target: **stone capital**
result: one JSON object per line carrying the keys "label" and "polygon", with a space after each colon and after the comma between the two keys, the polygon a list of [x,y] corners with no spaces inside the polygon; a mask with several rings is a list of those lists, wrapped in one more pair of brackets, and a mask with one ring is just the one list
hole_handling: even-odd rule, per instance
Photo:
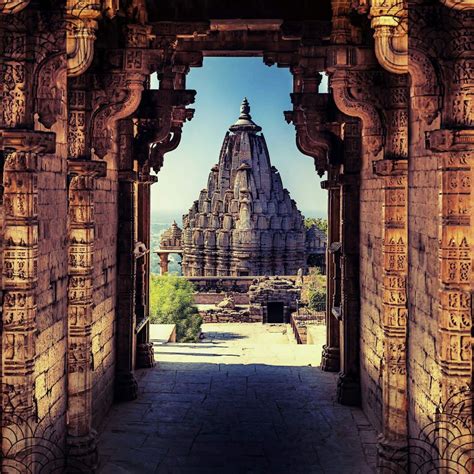
{"label": "stone capital", "polygon": [[29,130],[15,129],[0,129],[0,150],[7,151],[28,152],[40,154],[54,153],[56,145],[55,137],[55,133]]}
{"label": "stone capital", "polygon": [[80,176],[100,178],[106,176],[107,167],[107,163],[103,161],[83,160],[68,160],[68,176]]}
{"label": "stone capital", "polygon": [[384,159],[382,160],[375,161],[372,163],[373,167],[373,173],[378,176],[395,176],[406,175],[408,171],[408,160],[394,160]]}
{"label": "stone capital", "polygon": [[459,130],[445,129],[440,129],[425,133],[429,150],[438,152],[459,151],[472,151],[474,144],[474,130],[472,129]]}

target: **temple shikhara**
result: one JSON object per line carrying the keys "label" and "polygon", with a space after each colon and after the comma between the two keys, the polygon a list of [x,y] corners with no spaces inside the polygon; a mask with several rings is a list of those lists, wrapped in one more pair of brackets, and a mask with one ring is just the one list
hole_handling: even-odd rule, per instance
{"label": "temple shikhara", "polygon": [[[213,417],[223,416],[218,402],[190,410],[194,393],[186,386],[185,400],[175,403],[180,385],[176,367],[169,371],[170,383],[144,380],[162,369],[150,335],[150,196],[168,152],[176,150],[196,110],[190,108],[199,92],[186,87],[187,73],[206,64],[205,57],[261,57],[264,65],[288,69],[291,106],[280,116],[294,132],[296,146],[314,165],[314,178],[328,194],[328,232],[324,267],[327,274],[326,333],[319,363],[298,368],[276,351],[283,378],[269,374],[251,410],[231,413],[235,421],[263,411],[273,423],[259,423],[254,432],[271,427],[274,440],[287,435],[298,469],[284,464],[292,452],[276,449],[267,454],[268,439],[256,448],[261,462],[252,472],[371,472],[351,469],[354,456],[379,472],[473,472],[473,282],[474,36],[474,0],[261,0],[257,2],[224,2],[217,0],[4,0],[0,2],[0,297],[1,472],[178,472],[184,456],[219,461],[221,454],[203,456],[215,441],[193,443],[203,430],[183,438],[180,430],[196,428],[205,407]],[[293,277],[323,241],[316,230],[305,230],[301,215],[273,168],[260,127],[251,120],[249,103],[243,102],[240,116],[225,137],[218,165],[212,169],[207,185],[185,218],[165,235],[160,258],[166,271],[169,253],[183,253],[183,273],[200,288],[217,288],[223,294],[244,287],[249,308],[229,297],[223,302],[222,315],[245,317],[259,327],[288,322],[289,314],[298,310],[300,294]],[[161,455],[152,447],[170,431],[174,437],[153,469],[135,464]],[[359,437],[368,429],[374,431],[373,456],[366,459]],[[135,451],[128,448],[138,426],[148,429]],[[267,398],[281,394],[286,406],[267,408]],[[217,382],[200,382],[212,391],[232,378],[226,375]],[[129,424],[139,404],[148,411]],[[121,407],[127,412],[116,425],[113,413]],[[253,363],[254,377],[269,366]],[[120,459],[104,470],[104,462],[116,454]],[[312,432],[299,438],[299,427],[310,426]],[[324,73],[329,77],[327,93],[320,86]],[[152,89],[152,74],[157,74],[159,86]],[[325,430],[324,443],[312,441]],[[338,453],[349,446],[352,450],[345,458]],[[350,426],[340,429],[338,424],[350,418]],[[292,382],[305,389],[286,390]],[[288,417],[275,427],[274,417]],[[221,361],[219,371],[230,369]]]}
{"label": "temple shikhara", "polygon": [[305,268],[305,230],[302,216],[288,192],[283,186],[279,173],[271,164],[267,146],[260,127],[251,120],[249,102],[244,98],[239,117],[225,137],[218,163],[211,170],[206,188],[202,190],[199,197],[183,220],[183,252],[182,271],[185,276],[237,276],[260,275],[295,275],[300,268]]}

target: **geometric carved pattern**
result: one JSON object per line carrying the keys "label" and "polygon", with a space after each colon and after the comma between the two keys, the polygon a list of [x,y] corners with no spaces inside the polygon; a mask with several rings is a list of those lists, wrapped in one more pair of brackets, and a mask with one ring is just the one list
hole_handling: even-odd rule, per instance
{"label": "geometric carved pattern", "polygon": [[[38,213],[37,206],[38,192],[37,183],[38,155],[28,152],[18,151],[16,152],[5,152],[4,177],[4,236],[3,309],[2,347],[1,374],[2,403],[1,426],[6,427],[14,423],[15,416],[25,421],[36,414],[34,379],[34,369],[36,350],[36,293],[38,273]],[[28,449],[31,443],[26,439],[19,455],[29,459]],[[3,439],[2,450],[8,449],[7,441]],[[22,430],[21,422],[13,430]]]}
{"label": "geometric carved pattern", "polygon": [[383,176],[384,202],[383,254],[383,309],[382,326],[385,336],[383,393],[384,397],[384,420],[385,436],[395,440],[406,436],[406,347],[407,303],[407,203],[407,170],[405,166],[404,174]]}
{"label": "geometric carved pattern", "polygon": [[472,269],[472,233],[469,202],[471,197],[471,182],[472,152],[446,152],[439,155],[439,169],[441,176],[440,209],[440,248],[439,252],[440,278],[440,331],[441,335],[440,360],[442,372],[446,375],[460,377],[459,383],[468,383],[471,375],[472,352],[471,343],[471,285],[470,281]]}

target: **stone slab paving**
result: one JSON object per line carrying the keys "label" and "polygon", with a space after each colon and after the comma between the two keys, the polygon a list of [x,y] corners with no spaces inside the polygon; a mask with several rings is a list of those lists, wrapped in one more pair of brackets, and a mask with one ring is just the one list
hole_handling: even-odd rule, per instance
{"label": "stone slab paving", "polygon": [[322,372],[319,368],[322,341],[316,345],[292,345],[285,325],[271,325],[227,323],[202,325],[206,338],[198,344],[169,344],[156,346],[157,368],[138,371],[139,397],[136,401],[114,405],[100,436],[101,474],[140,473],[172,474],[311,473],[374,473],[376,435],[361,410],[335,404],[336,374]]}

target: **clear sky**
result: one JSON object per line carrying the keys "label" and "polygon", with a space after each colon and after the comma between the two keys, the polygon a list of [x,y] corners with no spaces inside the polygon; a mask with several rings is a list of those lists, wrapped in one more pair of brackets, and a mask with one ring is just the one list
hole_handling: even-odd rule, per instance
{"label": "clear sky", "polygon": [[[289,94],[292,90],[292,78],[289,69],[265,66],[261,58],[205,58],[203,68],[192,68],[187,76],[186,87],[197,91],[196,100],[190,107],[196,108],[193,120],[184,124],[181,143],[176,150],[165,155],[165,162],[158,176],[158,182],[152,186],[152,213],[154,222],[169,222],[171,218],[179,218],[188,211],[194,200],[198,199],[199,193],[206,185],[210,169],[218,161],[220,149],[228,127],[236,121],[243,96],[249,99],[253,121],[262,127],[269,151],[272,164],[280,171],[283,183],[297,203],[298,208],[308,217],[324,217],[327,211],[327,192],[320,189],[320,179],[315,171],[313,159],[300,153],[296,147],[294,126],[285,122],[283,112],[292,108]],[[156,76],[152,81],[152,87],[157,89]]]}

